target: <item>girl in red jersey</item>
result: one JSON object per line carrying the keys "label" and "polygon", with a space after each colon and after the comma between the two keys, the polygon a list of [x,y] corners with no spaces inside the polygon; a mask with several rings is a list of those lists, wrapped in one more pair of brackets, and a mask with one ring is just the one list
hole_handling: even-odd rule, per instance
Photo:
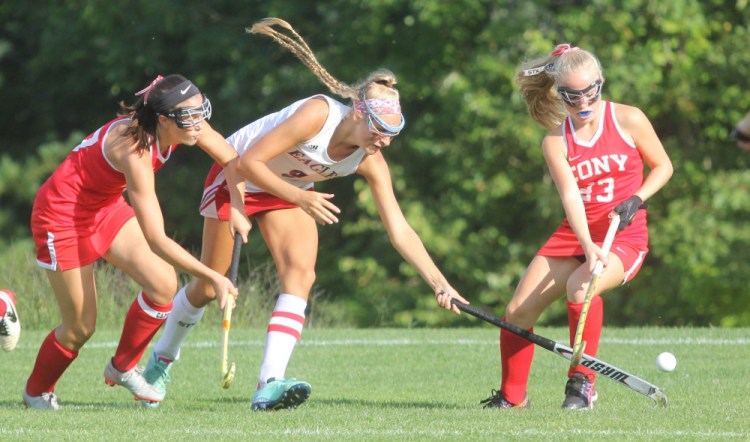
{"label": "girl in red jersey", "polygon": [[[288,23],[278,19],[266,19],[254,25],[250,32],[266,34],[295,53],[334,93],[354,102],[349,106],[323,95],[305,98],[245,126],[227,139],[241,155],[238,170],[246,178],[245,211],[254,217],[276,264],[282,288],[267,328],[266,344],[257,387],[251,401],[252,410],[273,410],[297,407],[309,397],[312,388],[308,383],[285,375],[288,362],[303,330],[308,296],[314,282],[318,243],[317,223],[324,225],[337,223],[340,210],[333,202],[334,195],[315,191],[316,182],[356,173],[365,178],[372,192],[380,216],[393,246],[419,273],[430,288],[441,307],[459,312],[451,303],[451,298],[466,302],[450,284],[434,263],[417,234],[407,222],[395,197],[388,167],[383,151],[405,125],[393,73],[383,69],[374,72],[357,86],[344,85],[334,78],[317,62],[314,55]],[[207,304],[215,298],[212,290],[205,282],[195,279],[176,295],[174,311],[157,343],[144,375],[153,385],[165,388],[169,369],[178,357],[180,346],[193,326],[199,321]],[[213,268],[225,273],[231,262],[232,236],[228,234],[226,182],[215,165],[207,178],[201,209],[204,221],[202,260]],[[273,26],[284,28],[296,38],[281,36]]]}
{"label": "girl in red jersey", "polygon": [[[141,97],[131,106],[121,103],[121,114],[84,139],[69,155],[38,191],[33,207],[31,225],[37,251],[37,263],[45,269],[61,311],[62,323],[51,332],[42,343],[35,365],[22,393],[25,406],[37,409],[60,409],[54,390],[56,383],[78,354],[79,350],[94,333],[97,313],[94,262],[101,257],[131,276],[142,288],[127,314],[118,348],[106,367],[103,375],[107,384],[125,386],[138,399],[154,402],[161,401],[164,395],[148,384],[135,367],[149,342],[170,313],[177,282],[174,266],[184,270],[203,281],[215,290],[222,306],[230,295],[236,296],[236,289],[227,278],[203,264],[165,234],[162,212],[155,192],[154,173],[167,161],[178,144],[198,145],[220,165],[226,166],[237,159],[236,151],[206,121],[211,115],[210,103],[194,84],[179,74],[156,78],[148,87],[137,93]],[[246,236],[250,224],[240,211],[232,210],[232,226]],[[229,182],[235,183],[234,176],[234,163],[227,172]],[[242,207],[241,192],[235,192],[236,207]],[[122,197],[127,188],[129,204]]]}
{"label": "girl in red jersey", "polygon": [[[645,210],[640,210],[642,203],[663,187],[672,175],[671,162],[647,117],[637,108],[600,99],[604,79],[600,62],[591,52],[564,44],[556,47],[550,55],[522,64],[516,79],[532,117],[550,131],[543,140],[542,147],[547,166],[561,198],[566,218],[531,261],[506,309],[506,321],[530,330],[545,308],[561,296],[566,296],[572,346],[587,286],[597,259],[601,260],[605,267],[596,289],[601,294],[630,280],[636,275],[648,250],[648,235]],[[484,401],[485,408],[524,408],[530,405],[526,390],[535,345],[503,329],[500,336],[502,374],[500,390]],[[563,409],[591,409],[596,398],[594,373],[581,365],[569,370]],[[603,307],[600,296],[593,296],[583,332],[587,355],[596,356],[602,326]],[[609,225],[609,217],[613,212],[621,214],[619,228],[608,256],[604,256],[600,248]],[[644,161],[650,171],[644,180]]]}

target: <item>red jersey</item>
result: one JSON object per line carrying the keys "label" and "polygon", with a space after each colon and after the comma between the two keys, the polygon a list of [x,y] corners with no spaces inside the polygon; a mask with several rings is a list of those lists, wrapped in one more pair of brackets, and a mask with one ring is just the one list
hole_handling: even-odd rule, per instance
{"label": "red jersey", "polygon": [[[116,124],[130,124],[130,118],[117,118],[107,123],[88,136],[72,151],[39,190],[36,196],[34,214],[43,221],[54,225],[56,230],[62,228],[86,229],[97,211],[114,203],[121,198],[126,186],[126,182],[124,174],[116,170],[106,157],[103,150],[104,141]],[[154,171],[160,169],[168,159],[177,144],[170,146],[166,156],[162,156],[154,143],[149,147]]]}
{"label": "red jersey", "polygon": [[[126,116],[110,121],[88,136],[71,152],[37,192],[32,212],[31,225],[37,248],[37,256],[39,264],[50,269],[61,268],[65,269],[86,264],[104,253],[124,222],[133,216],[132,209],[124,202],[123,193],[126,188],[126,177],[112,165],[106,157],[103,147],[107,136],[111,136],[112,128],[120,124],[129,124],[132,120]],[[162,155],[155,142],[149,147],[154,173],[164,165],[177,145],[169,146],[166,155]]]}
{"label": "red jersey", "polygon": [[[642,185],[644,174],[644,164],[640,153],[636,147],[623,133],[615,118],[614,105],[610,102],[604,100],[602,114],[598,128],[591,140],[582,140],[577,137],[570,116],[563,122],[562,129],[568,161],[579,188],[585,209],[592,241],[601,245],[610,222],[608,216],[618,204],[632,196]],[[539,255],[550,256],[570,256],[583,255],[583,251],[566,218],[558,229],[540,251]],[[625,242],[642,250],[647,250],[648,237],[645,210],[639,210],[632,224],[617,234],[615,243]]]}

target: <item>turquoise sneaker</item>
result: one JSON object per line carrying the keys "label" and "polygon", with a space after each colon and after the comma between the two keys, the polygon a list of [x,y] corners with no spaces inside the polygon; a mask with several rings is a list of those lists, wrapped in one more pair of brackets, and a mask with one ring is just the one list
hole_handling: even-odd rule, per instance
{"label": "turquoise sneaker", "polygon": [[252,400],[251,407],[253,411],[266,410],[292,409],[297,407],[306,401],[311,392],[311,387],[309,383],[303,381],[299,381],[294,378],[284,379],[280,379],[270,378],[266,384],[254,393]]}
{"label": "turquoise sneaker", "polygon": [[[164,396],[166,395],[166,385],[171,379],[169,372],[174,362],[168,362],[157,357],[157,356],[154,352],[150,358],[147,366],[143,373],[145,380]],[[141,401],[142,405],[149,408],[156,408],[159,406],[160,402],[155,402]]]}

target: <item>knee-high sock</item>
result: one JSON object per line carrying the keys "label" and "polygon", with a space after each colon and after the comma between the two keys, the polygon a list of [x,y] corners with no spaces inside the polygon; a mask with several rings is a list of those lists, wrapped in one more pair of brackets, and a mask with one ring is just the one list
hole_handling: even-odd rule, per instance
{"label": "knee-high sock", "polygon": [[259,380],[259,387],[265,384],[269,378],[284,379],[285,371],[295,346],[301,335],[305,320],[305,311],[307,303],[304,299],[290,294],[280,294],[268,326],[266,343]]}
{"label": "knee-high sock", "polygon": [[203,316],[205,311],[205,307],[196,308],[188,300],[186,294],[186,288],[182,287],[175,296],[173,303],[173,308],[165,324],[165,328],[154,348],[154,352],[158,357],[173,361],[178,359],[180,354],[180,347],[188,335]]}
{"label": "knee-high sock", "polygon": [[[603,319],[603,302],[600,296],[594,296],[591,300],[585,323],[582,337],[582,341],[586,341],[586,346],[584,353],[592,356],[596,356],[602,329]],[[573,346],[577,327],[583,305],[583,303],[573,303],[567,302],[570,337],[570,345]],[[578,372],[584,374],[592,384],[595,380],[595,372],[579,364],[576,368],[570,368],[568,374],[569,377]]]}
{"label": "knee-high sock", "polygon": [[25,387],[28,395],[33,396],[39,396],[45,392],[53,392],[57,382],[65,371],[78,355],[78,351],[71,351],[63,347],[57,340],[54,329],[45,339],[42,344],[38,353],[34,367]]}
{"label": "knee-high sock", "polygon": [[[501,391],[506,400],[514,404],[520,403],[526,395],[528,379],[534,355],[534,344],[504,329],[501,329],[500,336],[502,376],[501,385]],[[528,330],[533,331],[533,327]]]}
{"label": "knee-high sock", "polygon": [[123,372],[128,371],[136,366],[150,341],[168,316],[172,308],[171,302],[167,305],[159,305],[147,298],[144,293],[140,292],[136,299],[132,304],[126,316],[119,344],[112,362],[116,369]]}

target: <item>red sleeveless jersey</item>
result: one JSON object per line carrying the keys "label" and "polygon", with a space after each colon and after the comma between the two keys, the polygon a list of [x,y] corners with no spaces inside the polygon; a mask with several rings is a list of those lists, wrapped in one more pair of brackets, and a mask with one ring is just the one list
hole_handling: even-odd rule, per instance
{"label": "red sleeveless jersey", "polygon": [[[608,228],[609,222],[608,216],[618,204],[632,196],[642,185],[644,174],[644,163],[639,151],[634,144],[625,137],[615,117],[614,107],[611,102],[605,101],[598,129],[591,140],[582,140],[577,137],[570,117],[566,118],[562,127],[568,162],[579,187],[585,209],[592,241],[601,244]],[[584,253],[566,218],[556,232],[538,253],[545,256],[574,256]],[[647,250],[648,237],[645,210],[639,210],[632,224],[617,234],[617,242],[626,242],[643,250]]]}
{"label": "red sleeveless jersey", "polygon": [[[85,232],[92,226],[96,215],[99,211],[120,201],[127,184],[124,174],[116,170],[106,157],[102,148],[107,136],[111,136],[111,129],[117,124],[130,124],[131,118],[121,117],[110,121],[88,136],[77,146],[72,151],[37,192],[32,215],[32,228],[38,227],[57,231],[69,229]],[[168,159],[177,145],[170,145],[165,157],[160,153],[155,142],[149,148],[154,171],[160,169]]]}

